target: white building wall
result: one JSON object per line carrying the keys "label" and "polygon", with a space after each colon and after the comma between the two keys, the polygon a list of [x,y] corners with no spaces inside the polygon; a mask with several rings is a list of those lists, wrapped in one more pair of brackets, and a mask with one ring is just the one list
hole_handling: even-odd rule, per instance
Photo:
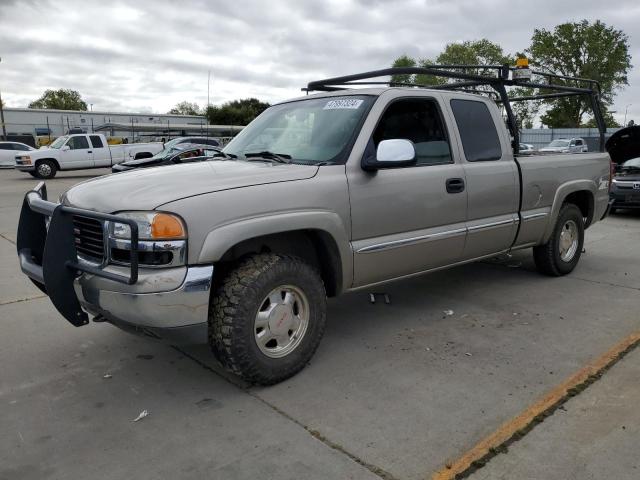
{"label": "white building wall", "polygon": [[48,127],[53,137],[65,134],[71,128],[80,128],[84,131],[91,132],[93,128],[109,122],[133,124],[139,123],[176,124],[192,124],[197,125],[206,124],[206,117],[147,113],[87,112],[60,110],[49,110],[5,108],[4,111],[7,134],[22,134],[37,135],[37,128],[45,131]]}

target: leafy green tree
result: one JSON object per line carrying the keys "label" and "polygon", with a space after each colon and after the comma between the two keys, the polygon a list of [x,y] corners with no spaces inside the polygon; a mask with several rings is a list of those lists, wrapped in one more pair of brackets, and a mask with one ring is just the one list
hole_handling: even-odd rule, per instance
{"label": "leafy green tree", "polygon": [[[614,128],[623,126],[615,119],[612,113],[607,110],[603,110],[603,116],[605,124],[607,128]],[[586,127],[596,128],[597,126],[594,118],[592,117],[585,122],[580,126]]]}
{"label": "leafy green tree", "polygon": [[[628,84],[627,74],[630,69],[629,39],[623,31],[609,26],[598,20],[593,23],[583,20],[578,22],[560,24],[551,31],[544,29],[535,29],[531,41],[531,45],[527,51],[535,61],[535,65],[542,70],[568,76],[593,79],[599,81],[602,91],[602,101],[605,107],[613,102],[616,91]],[[542,123],[552,128],[577,127],[582,126],[584,114],[592,109],[588,99],[581,97],[568,97],[553,101],[553,106],[541,117]],[[576,82],[568,81],[567,84],[575,86]]]}
{"label": "leafy green tree", "polygon": [[29,104],[29,108],[44,109],[57,109],[66,110],[87,111],[87,104],[81,97],[80,93],[74,90],[66,89],[59,89],[57,90],[47,89],[41,97]]}
{"label": "leafy green tree", "polygon": [[184,101],[177,104],[168,112],[169,114],[184,115],[198,115],[202,114],[201,110],[198,104],[186,101]]}
{"label": "leafy green tree", "polygon": [[[399,57],[393,62],[392,67],[416,67],[416,60],[405,54]],[[408,83],[412,83],[414,79],[414,75],[402,74],[398,75],[391,75],[391,83],[401,83],[399,84]]]}
{"label": "leafy green tree", "polygon": [[[481,40],[467,41],[447,44],[442,52],[434,59],[430,59],[426,58],[417,60],[405,55],[400,56],[393,62],[392,66],[396,67],[405,66],[413,66],[428,67],[432,65],[501,65],[505,63],[513,64],[513,58],[504,52],[501,46],[492,42],[487,39],[480,39]],[[425,85],[436,85],[446,83],[446,79],[429,75],[422,75],[410,76],[401,75],[392,77],[392,81],[401,81],[395,77],[401,77],[403,81]],[[468,73],[476,73],[481,74],[484,72],[480,71],[471,71]]]}
{"label": "leafy green tree", "polygon": [[[442,65],[495,65],[512,64],[515,58],[524,54],[511,55],[504,52],[503,48],[487,39],[447,44],[442,52],[434,59],[424,59],[416,60],[403,54],[394,61],[393,66],[415,66],[428,67],[435,64]],[[526,101],[524,102],[515,102],[511,105],[518,120],[520,128],[532,128],[533,120],[540,110],[541,101]],[[427,75],[398,75],[392,77],[392,82],[401,82],[416,83],[424,85],[439,85],[453,80]],[[533,95],[536,90],[529,88],[514,88],[511,95],[524,96]],[[488,73],[481,69],[476,70],[467,70],[467,72],[480,75]],[[482,90],[493,91],[490,87],[477,87]]]}
{"label": "leafy green tree", "polygon": [[208,107],[206,114],[209,124],[224,125],[246,125],[271,105],[268,103],[262,102],[255,98],[249,98],[247,99],[235,100],[227,102],[220,106],[212,106]]}

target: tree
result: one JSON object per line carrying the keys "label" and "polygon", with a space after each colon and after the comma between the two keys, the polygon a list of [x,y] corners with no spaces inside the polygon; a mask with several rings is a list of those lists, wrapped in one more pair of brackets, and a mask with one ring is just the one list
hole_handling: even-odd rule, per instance
{"label": "tree", "polygon": [[[393,62],[392,67],[416,67],[416,60],[405,54],[399,57]],[[414,75],[402,74],[398,75],[391,75],[391,83],[397,83],[401,84],[406,83],[412,83],[414,79]]]}
{"label": "tree", "polygon": [[57,109],[66,110],[87,111],[87,103],[82,100],[80,93],[74,90],[66,89],[61,89],[55,90],[47,89],[41,97],[29,104],[29,108],[44,109]]}
{"label": "tree", "polygon": [[202,114],[202,113],[198,104],[186,101],[184,101],[177,104],[168,112],[169,114],[184,115],[198,115]]}
{"label": "tree", "polygon": [[227,102],[220,106],[212,106],[208,107],[206,114],[209,124],[226,125],[246,125],[271,105],[271,104],[262,102],[255,98],[249,98],[247,99],[235,100]]}
{"label": "tree", "polygon": [[[481,40],[468,41],[447,44],[442,52],[434,59],[423,59],[417,60],[405,55],[399,57],[392,63],[392,67],[413,66],[428,67],[435,64],[448,65],[501,65],[505,63],[512,63],[512,58],[503,51],[502,47],[494,43],[487,39],[480,39]],[[446,83],[447,79],[440,77],[435,77],[431,75],[399,75],[392,77],[392,82],[397,81],[402,81],[406,83],[417,83],[423,85],[436,85]],[[484,73],[481,71],[471,71],[468,73]]]}
{"label": "tree", "polygon": [[[515,58],[524,55],[519,53],[515,55],[511,55],[504,52],[503,48],[487,39],[478,40],[447,44],[442,52],[434,59],[422,59],[417,61],[406,55],[399,56],[393,63],[392,67],[415,66],[428,67],[432,65],[495,65],[512,64]],[[520,128],[532,128],[533,120],[540,110],[541,101],[525,101],[523,102],[514,102],[512,106]],[[414,83],[425,85],[437,85],[447,83],[447,79],[430,75],[397,75],[392,77],[391,82]],[[533,95],[536,90],[529,88],[514,88],[511,95],[524,96]],[[476,70],[467,70],[468,73],[479,74],[487,73],[481,69]],[[490,86],[476,87],[481,90],[494,91]]]}
{"label": "tree", "polygon": [[[616,128],[622,126],[615,118],[612,113],[607,110],[603,109],[603,113],[602,111],[604,121],[607,128]],[[584,123],[580,125],[584,127],[597,128],[597,126],[594,118],[592,117]]]}
{"label": "tree", "polygon": [[[559,24],[551,31],[543,29],[535,29],[531,41],[531,45],[527,51],[534,60],[537,67],[545,71],[557,73],[562,75],[593,79],[599,81],[602,91],[601,100],[605,107],[611,104],[617,90],[628,84],[627,73],[631,69],[628,37],[623,31],[610,27],[598,20],[593,23],[583,20],[579,22]],[[541,117],[542,123],[552,128],[577,127],[582,125],[583,115],[592,109],[589,100],[582,95],[555,100],[552,107]],[[568,81],[569,85],[576,86],[576,82]]]}

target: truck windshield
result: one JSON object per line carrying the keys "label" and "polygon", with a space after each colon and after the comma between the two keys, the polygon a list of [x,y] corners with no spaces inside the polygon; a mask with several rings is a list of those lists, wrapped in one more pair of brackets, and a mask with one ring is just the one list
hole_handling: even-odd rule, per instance
{"label": "truck windshield", "polygon": [[60,137],[59,137],[49,145],[49,147],[55,149],[59,149],[64,145],[68,138],[68,136],[62,136]]}
{"label": "truck windshield", "polygon": [[342,163],[346,154],[347,146],[352,140],[374,100],[373,96],[359,96],[328,97],[297,101],[273,106],[265,111],[245,128],[223,150],[225,154],[236,155],[241,159],[259,158],[261,152],[270,153],[264,158],[271,159],[273,155],[291,158],[291,163]]}
{"label": "truck windshield", "polygon": [[570,141],[568,140],[553,140],[549,145],[549,147],[565,147],[569,146]]}

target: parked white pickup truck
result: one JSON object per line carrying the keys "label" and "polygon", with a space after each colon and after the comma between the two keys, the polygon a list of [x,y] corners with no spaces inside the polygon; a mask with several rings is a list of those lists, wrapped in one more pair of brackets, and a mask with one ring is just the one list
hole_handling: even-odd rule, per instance
{"label": "parked white pickup truck", "polygon": [[159,142],[155,143],[126,144],[113,146],[108,144],[103,134],[73,134],[59,137],[47,147],[28,152],[16,152],[15,161],[15,168],[28,173],[36,178],[49,179],[54,177],[58,170],[73,170],[110,167],[126,160],[151,157],[163,149],[163,145]]}

